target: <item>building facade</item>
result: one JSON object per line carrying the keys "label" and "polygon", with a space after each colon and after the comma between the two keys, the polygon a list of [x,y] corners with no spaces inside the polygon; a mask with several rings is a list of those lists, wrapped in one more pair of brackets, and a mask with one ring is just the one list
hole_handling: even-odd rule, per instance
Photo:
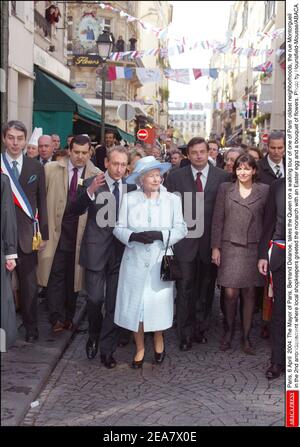
{"label": "building facade", "polygon": [[[130,46],[129,39],[137,34],[137,24],[128,22],[116,12],[106,9],[102,9],[95,2],[83,3],[78,2],[67,6],[67,43],[68,63],[71,73],[71,81],[77,92],[85,98],[88,103],[101,113],[102,97],[102,69],[96,43],[97,38],[104,30],[110,33],[114,44],[112,52],[116,51],[117,42],[120,36],[124,42],[124,51],[129,50]],[[135,74],[132,79],[116,79],[112,81],[106,78],[105,87],[105,122],[115,125],[133,134],[135,125],[134,121],[127,122],[121,119],[117,113],[118,107],[125,102],[129,103],[136,109],[137,113],[145,114],[142,105],[135,100],[137,93],[137,88],[141,86]],[[137,2],[126,1],[124,2],[112,2],[111,6],[119,9],[133,16],[137,14]],[[107,61],[108,66],[115,66],[133,68],[137,67],[139,61],[126,59],[115,62]]]}
{"label": "building facade", "polygon": [[[124,16],[112,10],[99,8],[99,4],[86,2],[67,4],[67,16],[68,20],[67,41],[68,62],[71,72],[71,81],[80,95],[101,114],[102,100],[102,70],[96,45],[97,36],[104,30],[111,34],[114,43],[113,52],[118,51],[118,42],[120,36],[124,42],[124,51],[130,51],[132,43],[131,38],[136,40],[134,48],[138,50],[157,48],[162,45],[157,37],[152,33],[145,30],[135,21],[127,21]],[[133,134],[139,128],[144,126],[148,123],[155,123],[167,125],[167,82],[163,77],[159,85],[152,83],[141,85],[135,73],[135,68],[159,68],[158,56],[151,56],[140,59],[126,57],[116,61],[109,60],[105,63],[109,66],[133,68],[133,77],[129,79],[106,80],[105,87],[105,121]],[[110,2],[111,7],[161,28],[167,26],[171,19],[171,8],[168,2],[125,1],[121,2]],[[128,102],[134,109],[136,118],[129,121],[122,120],[117,112],[120,105]]]}
{"label": "building facade", "polygon": [[186,144],[191,138],[196,137],[201,137],[206,138],[206,113],[202,109],[196,110],[191,110],[184,106],[175,108],[171,106],[169,108],[169,122],[171,126],[174,130],[175,138],[177,135],[179,144],[180,144],[180,135]]}
{"label": "building facade", "polygon": [[[149,83],[145,84],[138,89],[138,96],[148,105],[147,110],[152,117],[154,122],[163,129],[166,129],[168,124],[168,102],[169,96],[168,81],[163,75],[163,69],[169,67],[168,57],[155,56],[147,56],[142,59],[143,66],[147,68],[160,68],[161,72],[161,81],[158,83]],[[163,29],[167,27],[171,22],[173,9],[168,1],[138,1],[137,4],[138,17],[148,23],[158,28]],[[165,48],[166,43],[164,39],[159,39],[155,34],[148,31],[141,27],[138,28],[138,38],[141,50],[161,48]]]}
{"label": "building facade", "polygon": [[[7,91],[7,120],[18,119],[26,125],[30,136],[34,119],[35,90],[36,86],[36,72],[39,68],[48,74],[67,83],[70,81],[70,71],[67,65],[67,59],[64,28],[65,18],[65,4],[61,2],[59,8],[57,2],[41,1],[36,2],[16,1],[9,1],[8,6],[8,31],[7,52],[8,56]],[[55,16],[51,17],[53,11]]]}
{"label": "building facade", "polygon": [[[211,136],[220,136],[224,134],[229,145],[237,139],[245,143],[258,144],[262,145],[262,135],[273,130],[285,130],[285,110],[284,106],[285,94],[284,43],[284,33],[279,34],[276,38],[270,37],[273,31],[285,28],[284,14],[285,2],[281,1],[266,1],[262,2],[250,1],[237,1],[232,5],[227,35],[229,45],[244,48],[258,49],[257,55],[246,55],[238,52],[228,51],[221,53],[215,53],[211,61],[211,67],[220,67],[218,79],[211,81],[211,89],[212,103],[224,104],[213,109],[211,116]],[[261,67],[259,72],[256,67]]]}
{"label": "building facade", "polygon": [[32,125],[32,110],[34,79],[35,79],[33,66],[34,26],[34,2],[24,2],[10,1],[8,7],[8,47],[7,100],[7,120],[17,119],[24,122],[30,134]]}

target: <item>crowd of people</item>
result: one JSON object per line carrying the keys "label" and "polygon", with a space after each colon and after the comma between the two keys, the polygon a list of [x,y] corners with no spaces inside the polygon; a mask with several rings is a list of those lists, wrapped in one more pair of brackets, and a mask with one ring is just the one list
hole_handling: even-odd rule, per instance
{"label": "crowd of people", "polygon": [[[88,134],[70,135],[63,150],[58,134],[44,135],[41,128],[36,128],[27,143],[27,128],[19,121],[10,121],[2,129],[3,148],[1,158],[2,237],[1,268],[1,328],[5,330],[7,347],[11,346],[17,338],[15,307],[16,299],[13,295],[11,277],[13,270],[17,279],[18,298],[27,342],[32,344],[39,338],[38,323],[38,291],[42,289],[46,297],[49,320],[53,333],[58,334],[66,330],[73,330],[78,292],[84,290],[87,296],[88,335],[86,354],[91,361],[100,350],[101,361],[108,369],[116,367],[115,350],[128,342],[133,332],[136,349],[130,366],[135,369],[142,367],[145,354],[144,332],[153,332],[154,361],[161,365],[166,355],[164,331],[173,326],[176,317],[179,350],[186,351],[192,349],[194,343],[207,343],[216,288],[220,287],[220,303],[224,318],[224,334],[220,344],[220,351],[229,351],[232,345],[238,301],[242,326],[241,349],[246,355],[256,355],[251,336],[254,311],[257,304],[261,308],[267,286],[267,277],[272,276],[274,298],[271,327],[272,359],[265,376],[269,379],[277,378],[284,370],[285,288],[285,217],[284,213],[285,137],[282,132],[272,132],[269,136],[267,153],[263,155],[257,147],[241,145],[227,148],[221,154],[219,141],[193,137],[184,148],[177,147],[171,140],[165,146],[148,144],[120,145],[113,131],[107,130],[104,144],[93,148]],[[177,281],[164,281],[161,276],[161,263],[166,251],[175,257],[180,273]]]}

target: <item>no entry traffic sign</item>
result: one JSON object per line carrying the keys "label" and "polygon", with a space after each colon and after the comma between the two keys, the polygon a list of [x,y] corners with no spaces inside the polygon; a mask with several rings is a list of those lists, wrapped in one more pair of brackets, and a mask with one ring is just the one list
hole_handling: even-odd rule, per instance
{"label": "no entry traffic sign", "polygon": [[262,135],[262,142],[265,144],[269,143],[268,142],[269,134],[266,133]]}
{"label": "no entry traffic sign", "polygon": [[147,129],[139,129],[137,133],[137,138],[140,140],[145,141],[148,137],[149,136],[148,131]]}

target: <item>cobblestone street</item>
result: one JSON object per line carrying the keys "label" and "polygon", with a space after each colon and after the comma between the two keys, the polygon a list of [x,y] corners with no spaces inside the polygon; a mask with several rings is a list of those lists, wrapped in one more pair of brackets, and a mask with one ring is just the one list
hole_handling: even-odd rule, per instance
{"label": "cobblestone street", "polygon": [[238,323],[232,349],[226,352],[220,352],[218,348],[221,335],[221,319],[216,308],[207,345],[193,344],[193,349],[188,352],[181,352],[178,346],[175,329],[170,329],[165,335],[167,354],[163,365],[153,365],[152,337],[147,335],[145,362],[142,370],[133,370],[129,367],[134,351],[133,342],[124,348],[119,348],[115,354],[117,368],[108,371],[100,362],[99,353],[93,361],[87,360],[85,350],[87,321],[83,320],[79,330],[52,374],[47,384],[38,398],[39,405],[28,412],[23,423],[26,426],[151,426],[284,426],[284,376],[270,382],[264,376],[270,357],[269,341],[259,338],[260,322],[260,314],[256,314],[252,339],[256,349],[256,356],[248,356],[240,350],[240,328]]}

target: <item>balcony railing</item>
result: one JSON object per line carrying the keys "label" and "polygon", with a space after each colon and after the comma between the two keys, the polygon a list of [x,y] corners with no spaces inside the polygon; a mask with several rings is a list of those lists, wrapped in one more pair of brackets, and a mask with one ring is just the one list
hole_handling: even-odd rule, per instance
{"label": "balcony railing", "polygon": [[34,17],[35,23],[38,28],[42,29],[44,36],[50,39],[51,39],[52,33],[52,29],[51,25],[46,19],[43,15],[42,15],[36,10],[34,10]]}

